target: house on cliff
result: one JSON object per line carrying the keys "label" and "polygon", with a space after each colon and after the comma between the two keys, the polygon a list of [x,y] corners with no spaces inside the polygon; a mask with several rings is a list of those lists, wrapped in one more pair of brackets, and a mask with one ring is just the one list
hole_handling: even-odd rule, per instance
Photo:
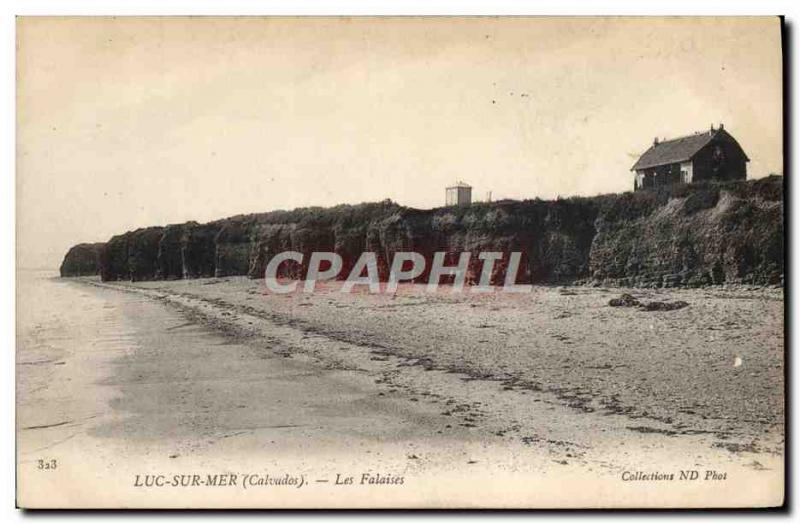
{"label": "house on cliff", "polygon": [[689,183],[710,180],[746,180],[746,163],[750,160],[735,138],[725,130],[722,124],[717,129],[712,125],[709,131],[660,142],[657,137],[652,145],[638,160],[630,170],[635,171],[634,190],[644,189],[679,183]]}

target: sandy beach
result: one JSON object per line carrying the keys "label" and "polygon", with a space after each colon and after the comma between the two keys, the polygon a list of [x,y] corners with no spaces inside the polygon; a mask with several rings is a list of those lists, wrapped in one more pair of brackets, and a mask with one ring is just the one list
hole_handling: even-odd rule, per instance
{"label": "sandy beach", "polygon": [[[640,432],[710,435],[723,447],[780,452],[783,429],[783,296],[782,289],[635,290],[539,287],[529,294],[494,293],[487,295],[441,291],[431,296],[420,286],[405,286],[395,295],[338,292],[340,283],[318,284],[317,293],[267,294],[262,281],[236,278],[134,284],[137,289],[167,293],[162,299],[199,311],[215,306],[211,321],[222,328],[230,327],[245,337],[259,334],[255,317],[298,334],[304,352],[335,365],[363,366],[364,362],[342,349],[327,351],[326,344],[343,343],[367,350],[369,362],[397,359],[405,367],[464,375],[464,380],[494,382],[504,391],[554,397],[554,402],[579,412],[627,416]],[[608,301],[626,291],[644,299],[689,302],[684,310],[664,312],[608,307]],[[393,376],[414,375],[414,371],[398,372],[395,365],[383,373],[388,384]]]}
{"label": "sandy beach", "polygon": [[[473,475],[497,479],[497,506],[561,502],[577,507],[598,499],[578,494],[573,486],[606,486],[605,506],[640,496],[654,504],[717,500],[719,505],[746,504],[752,499],[735,499],[736,479],[763,479],[751,497],[773,496],[783,476],[783,297],[781,289],[626,290],[643,299],[684,300],[690,305],[678,311],[651,312],[607,306],[623,289],[537,287],[529,294],[426,293],[420,286],[405,285],[395,295],[338,292],[340,282],[319,284],[315,294],[268,295],[261,280],[234,277],[163,282],[106,284],[90,278],[49,281],[66,295],[98,302],[93,306],[111,317],[108,329],[84,334],[104,351],[52,355],[52,346],[35,355],[25,346],[18,353],[18,384],[21,475],[43,455],[84,456],[83,469],[90,465],[120,481],[120,498],[108,497],[108,504],[171,505],[168,492],[149,489],[134,490],[140,497],[121,494],[148,471],[215,469],[238,471],[245,463],[259,470],[304,471],[316,483],[316,502],[333,506],[371,505],[384,499],[389,506],[430,505],[449,496],[448,485],[468,494],[461,484]],[[329,485],[343,472],[401,477],[417,486],[406,498],[385,491],[343,498]],[[685,484],[667,493],[654,482],[622,481],[633,476],[690,469],[725,473],[726,483]],[[291,497],[251,499],[244,492],[239,505],[303,505]],[[215,492],[199,490],[197,504],[215,506]],[[87,314],[78,307],[71,315]]]}

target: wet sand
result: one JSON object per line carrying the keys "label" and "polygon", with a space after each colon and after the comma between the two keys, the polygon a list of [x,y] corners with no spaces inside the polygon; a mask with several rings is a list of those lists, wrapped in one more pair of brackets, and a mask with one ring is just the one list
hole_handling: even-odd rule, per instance
{"label": "wet sand", "polygon": [[[675,312],[644,312],[611,308],[605,304],[620,290],[537,288],[532,295],[427,295],[408,285],[395,296],[338,293],[336,283],[315,294],[265,295],[262,281],[229,278],[166,282],[100,284],[89,279],[56,282],[57,287],[80,304],[56,331],[66,342],[84,337],[100,349],[94,352],[64,344],[21,342],[18,352],[18,451],[22,478],[46,482],[48,473],[35,470],[37,458],[47,455],[84,459],[78,471],[111,480],[100,505],[185,506],[189,500],[204,506],[302,506],[306,501],[329,506],[437,506],[459,495],[460,506],[552,506],[667,505],[734,505],[780,501],[783,463],[782,388],[782,293],[778,290],[706,290],[659,293],[660,297],[685,299],[691,307]],[[303,475],[312,487],[296,491],[222,493],[217,489],[196,489],[190,494],[152,488],[130,489],[135,475],[167,468],[171,471],[270,471]],[[682,469],[725,471],[727,481],[698,483],[622,482],[624,473],[670,471]],[[333,485],[338,473],[359,477],[365,473],[405,478],[405,489],[370,486],[345,492]],[[90,333],[70,333],[89,303],[108,317]],[[92,500],[99,492],[83,493],[77,484],[62,500]],[[734,494],[744,481],[750,487],[749,498]]]}

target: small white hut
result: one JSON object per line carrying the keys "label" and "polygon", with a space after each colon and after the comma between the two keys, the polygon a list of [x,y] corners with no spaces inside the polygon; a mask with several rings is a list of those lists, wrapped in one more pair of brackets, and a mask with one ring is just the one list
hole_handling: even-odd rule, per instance
{"label": "small white hut", "polygon": [[452,186],[446,188],[446,206],[467,206],[471,204],[471,198],[472,186],[460,181]]}

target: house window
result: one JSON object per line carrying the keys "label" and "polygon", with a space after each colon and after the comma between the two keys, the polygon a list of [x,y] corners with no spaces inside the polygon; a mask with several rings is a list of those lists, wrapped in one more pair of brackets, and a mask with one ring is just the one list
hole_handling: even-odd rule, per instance
{"label": "house window", "polygon": [[682,183],[688,183],[688,174],[687,170],[681,170],[680,174],[680,178]]}

